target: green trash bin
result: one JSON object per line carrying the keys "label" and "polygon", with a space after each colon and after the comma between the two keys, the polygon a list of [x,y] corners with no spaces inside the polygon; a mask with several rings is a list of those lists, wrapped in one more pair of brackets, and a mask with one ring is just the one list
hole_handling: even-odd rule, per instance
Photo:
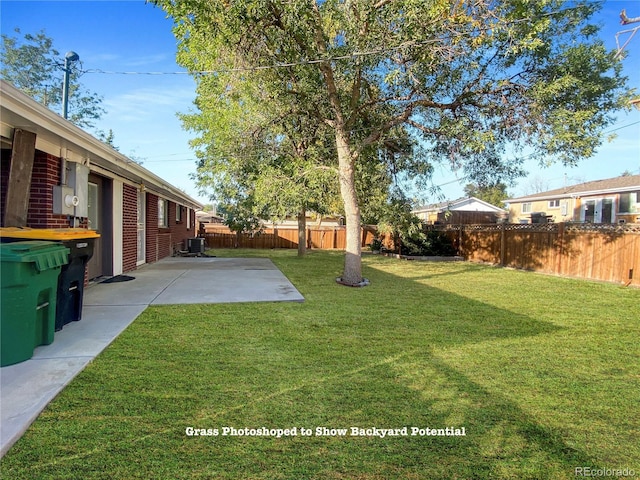
{"label": "green trash bin", "polygon": [[1,308],[0,331],[0,366],[5,366],[25,361],[32,357],[35,347],[52,343],[54,339],[58,279],[62,266],[68,263],[69,249],[58,243],[45,241],[26,241],[0,244],[0,298]]}

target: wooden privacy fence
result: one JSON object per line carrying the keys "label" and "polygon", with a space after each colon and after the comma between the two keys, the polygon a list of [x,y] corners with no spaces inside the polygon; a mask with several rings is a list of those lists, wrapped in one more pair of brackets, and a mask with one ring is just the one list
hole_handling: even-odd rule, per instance
{"label": "wooden privacy fence", "polygon": [[[284,248],[298,248],[298,229],[286,229],[270,228],[258,233],[248,233],[237,235],[224,226],[206,228],[204,235],[207,248],[252,248],[261,249]],[[346,228],[342,227],[308,228],[306,236],[308,248],[315,249],[344,250],[346,246]],[[366,226],[361,229],[362,248],[368,246],[374,238],[376,231],[374,226]]]}
{"label": "wooden privacy fence", "polygon": [[[443,232],[449,237],[461,256],[469,261],[486,263],[559,275],[640,286],[640,224],[583,224],[561,223],[537,224],[500,224],[454,225],[434,225],[426,228]],[[298,234],[297,229],[267,229],[259,234],[243,234],[238,236],[225,227],[206,228],[205,239],[208,248],[232,248],[237,247],[262,249],[283,248],[297,248]],[[346,246],[346,227],[307,228],[307,248],[326,249],[344,250]],[[375,226],[366,226],[361,229],[361,244],[364,249],[375,237],[377,232]],[[393,248],[393,242],[389,236],[382,236],[382,241],[387,248]]]}
{"label": "wooden privacy fence", "polygon": [[573,277],[613,282],[640,286],[640,224],[577,224],[565,223],[533,224],[503,224],[489,225],[453,225],[433,226],[434,230],[443,231],[451,238],[461,255],[467,260],[477,262],[485,262],[503,266]]}

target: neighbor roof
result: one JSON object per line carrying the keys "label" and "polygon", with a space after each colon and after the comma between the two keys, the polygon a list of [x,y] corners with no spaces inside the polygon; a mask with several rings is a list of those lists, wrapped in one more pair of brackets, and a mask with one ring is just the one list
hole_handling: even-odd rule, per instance
{"label": "neighbor roof", "polygon": [[513,198],[505,200],[506,203],[513,203],[560,198],[588,196],[600,194],[622,192],[640,190],[640,175],[628,175],[607,179],[597,180],[547,191],[525,196]]}
{"label": "neighbor roof", "polygon": [[489,209],[493,211],[500,212],[504,211],[503,209],[475,197],[462,197],[455,200],[451,200],[425,206],[413,210],[414,213],[421,212],[443,212],[449,210],[455,210],[467,204],[471,204],[475,202],[484,205]]}

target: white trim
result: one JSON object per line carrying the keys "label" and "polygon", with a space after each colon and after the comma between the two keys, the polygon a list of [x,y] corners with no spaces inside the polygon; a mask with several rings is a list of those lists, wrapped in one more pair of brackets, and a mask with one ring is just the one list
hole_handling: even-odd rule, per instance
{"label": "white trim", "polygon": [[[137,214],[136,223],[136,265],[139,266],[146,263],[146,197],[146,193],[140,189],[137,190],[136,210]],[[138,215],[138,211],[140,213],[141,219]],[[142,242],[139,244],[140,240],[142,237]],[[140,244],[140,249],[137,248]]]}

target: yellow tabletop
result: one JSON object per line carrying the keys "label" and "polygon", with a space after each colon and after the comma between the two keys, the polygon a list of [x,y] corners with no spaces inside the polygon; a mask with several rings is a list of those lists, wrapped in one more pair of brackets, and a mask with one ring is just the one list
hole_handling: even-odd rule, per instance
{"label": "yellow tabletop", "polygon": [[60,241],[93,238],[97,238],[101,236],[95,231],[81,228],[68,228],[46,229],[41,229],[25,227],[2,227],[0,230],[0,237],[17,238],[35,240],[45,240]]}

